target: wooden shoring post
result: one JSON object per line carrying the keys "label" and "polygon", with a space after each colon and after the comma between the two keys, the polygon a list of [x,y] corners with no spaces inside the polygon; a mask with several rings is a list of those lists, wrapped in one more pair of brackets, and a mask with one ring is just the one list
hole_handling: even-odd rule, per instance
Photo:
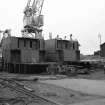
{"label": "wooden shoring post", "polygon": [[25,75],[25,64],[23,64],[23,69]]}
{"label": "wooden shoring post", "polygon": [[8,72],[9,70],[9,62],[8,64]]}
{"label": "wooden shoring post", "polygon": [[15,73],[15,64],[13,64],[13,73]]}
{"label": "wooden shoring post", "polygon": [[8,64],[7,62],[6,69],[7,67],[7,73],[8,71]]}
{"label": "wooden shoring post", "polygon": [[19,65],[19,69],[18,67],[19,70],[19,74],[20,72],[20,62]]}

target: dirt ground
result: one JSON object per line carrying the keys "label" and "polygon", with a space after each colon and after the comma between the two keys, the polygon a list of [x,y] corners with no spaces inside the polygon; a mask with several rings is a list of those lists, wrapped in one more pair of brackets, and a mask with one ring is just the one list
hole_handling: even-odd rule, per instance
{"label": "dirt ground", "polygon": [[[64,105],[105,105],[105,74],[102,72],[104,71],[99,71],[92,73],[89,75],[79,75],[72,77],[62,76],[56,75],[58,76],[44,75],[32,75],[16,74],[4,73],[0,73],[0,77],[3,78],[11,78],[15,79],[20,80],[20,82],[24,84],[26,86],[36,91],[34,91],[34,92],[45,97],[57,102],[58,102]],[[23,105],[24,101],[23,103],[24,100],[20,100],[21,97],[26,97],[26,96],[20,93],[14,91],[6,87],[4,87],[0,86],[0,102],[6,102],[10,104],[11,102],[15,102],[14,103],[13,105],[17,104],[19,105]],[[34,79],[37,78],[39,79],[38,82],[35,82]],[[33,105],[35,104],[34,102]]]}
{"label": "dirt ground", "polygon": [[[40,82],[26,81],[20,81],[26,85],[24,86],[26,86],[36,91],[33,93],[35,93],[39,95],[43,96],[52,100],[58,103],[61,103],[63,105],[67,105],[75,103],[86,102],[84,101],[93,100],[102,99],[103,97],[95,95],[84,94],[84,93],[78,91],[74,91],[70,89],[68,89],[61,87],[53,85],[41,83]],[[14,105],[17,103],[15,102],[20,103],[22,101],[26,100],[27,97],[23,94],[10,89],[6,87],[2,87],[1,89],[0,87],[0,97],[1,101],[4,100],[10,104],[11,102]],[[23,97],[24,99],[22,100],[21,98]]]}
{"label": "dirt ground", "polygon": [[88,100],[103,98],[103,97],[95,95],[84,94],[84,93],[78,91],[74,91],[70,89],[68,89],[54,85],[42,83],[38,82],[40,83],[30,82],[24,82],[27,86],[33,89],[37,90],[37,93],[45,97],[50,98],[50,99],[63,104],[64,105],[68,105],[72,103],[76,103]]}

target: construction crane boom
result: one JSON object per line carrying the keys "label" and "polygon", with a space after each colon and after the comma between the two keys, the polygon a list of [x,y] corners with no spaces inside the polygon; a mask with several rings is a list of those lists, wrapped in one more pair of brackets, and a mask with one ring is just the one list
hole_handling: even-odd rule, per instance
{"label": "construction crane boom", "polygon": [[24,14],[23,22],[24,26],[24,30],[28,32],[29,33],[36,33],[34,34],[38,36],[39,32],[42,32],[43,20],[43,15],[41,15],[42,8],[43,6],[44,0],[28,0],[27,6],[25,7]]}
{"label": "construction crane boom", "polygon": [[34,0],[32,7],[34,13],[36,14],[36,12],[39,16],[41,13],[42,9],[44,1],[45,0]]}

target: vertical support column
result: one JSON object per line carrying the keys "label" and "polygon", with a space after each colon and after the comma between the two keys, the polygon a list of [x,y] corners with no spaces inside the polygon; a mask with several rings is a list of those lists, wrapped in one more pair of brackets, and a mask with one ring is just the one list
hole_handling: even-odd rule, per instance
{"label": "vertical support column", "polygon": [[20,63],[19,65],[19,74],[20,72]]}

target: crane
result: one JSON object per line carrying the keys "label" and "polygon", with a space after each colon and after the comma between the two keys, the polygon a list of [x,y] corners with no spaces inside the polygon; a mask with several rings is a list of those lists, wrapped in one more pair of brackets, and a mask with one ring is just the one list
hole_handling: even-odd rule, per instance
{"label": "crane", "polygon": [[43,15],[41,15],[42,8],[43,6],[44,0],[28,0],[27,6],[25,8],[24,12],[24,16],[23,20],[24,28],[22,31],[24,33],[23,36],[26,34],[30,34],[33,38],[33,35],[32,36],[33,32],[35,35],[34,36],[37,38],[42,38],[42,33],[43,19]]}

